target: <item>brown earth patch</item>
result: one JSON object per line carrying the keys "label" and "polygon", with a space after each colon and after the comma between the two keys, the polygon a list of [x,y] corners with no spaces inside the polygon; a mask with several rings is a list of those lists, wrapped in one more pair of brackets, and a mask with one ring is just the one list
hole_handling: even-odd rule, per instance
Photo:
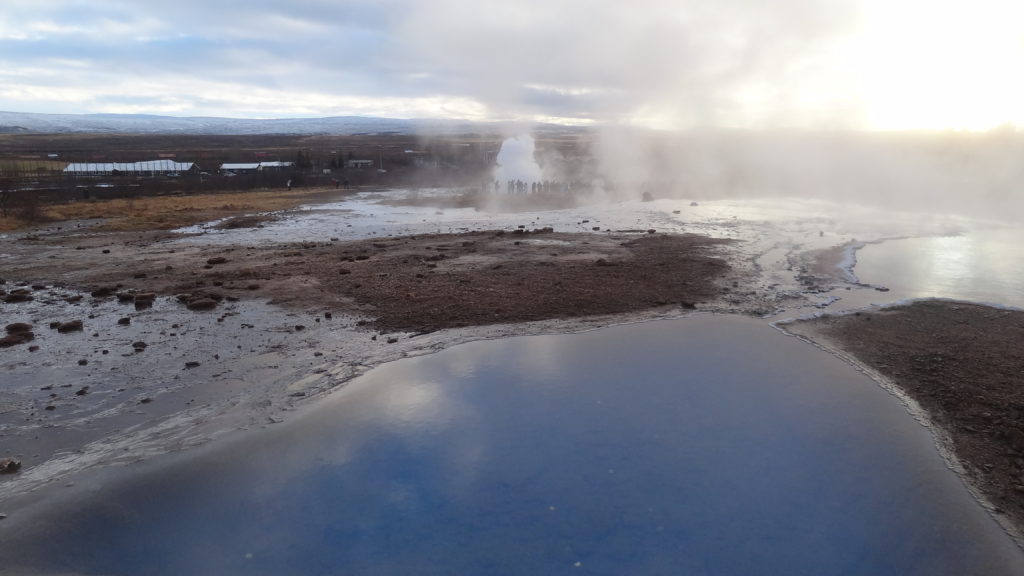
{"label": "brown earth patch", "polygon": [[956,457],[963,463],[970,481],[1018,527],[1024,527],[1024,356],[1021,345],[1024,340],[1024,312],[999,309],[975,304],[941,301],[921,301],[904,306],[840,316],[830,316],[786,325],[787,330],[827,343],[846,352],[891,380],[926,410],[938,426],[950,435]]}
{"label": "brown earth patch", "polygon": [[383,331],[427,332],[445,328],[631,312],[662,306],[693,308],[730,290],[719,286],[730,269],[717,250],[726,241],[695,235],[554,233],[547,230],[492,231],[377,239],[348,242],[333,241],[254,247],[196,247],[170,243],[164,234],[139,235],[109,234],[25,242],[26,252],[9,266],[9,278],[55,282],[108,298],[121,297],[129,305],[137,293],[171,294],[187,305],[202,296],[213,301],[211,309],[222,299],[266,299],[286,307],[356,313],[371,318],[373,327]]}

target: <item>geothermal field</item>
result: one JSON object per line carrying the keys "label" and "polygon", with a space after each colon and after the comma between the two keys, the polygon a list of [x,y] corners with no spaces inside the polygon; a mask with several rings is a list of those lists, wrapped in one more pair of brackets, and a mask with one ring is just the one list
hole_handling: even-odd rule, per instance
{"label": "geothermal field", "polygon": [[[751,194],[743,177],[723,188],[707,168],[682,175],[641,166],[656,177],[641,181],[630,168],[599,179],[586,166],[609,143],[518,134],[479,145],[494,162],[471,178],[423,161],[403,174],[336,171],[329,178],[231,191],[131,192],[130,199],[61,199],[33,207],[39,217],[0,234],[0,309],[6,330],[0,354],[0,455],[10,472],[0,477],[0,556],[25,573],[318,573],[341,565],[362,573],[539,573],[576,569],[602,573],[1019,573],[1024,563],[1019,543],[1024,511],[1023,383],[1024,231],[983,206],[948,211],[951,200],[886,202],[883,190],[853,203],[845,194],[807,194],[814,181]],[[157,213],[168,196],[177,212]],[[729,145],[750,151],[758,141]]]}

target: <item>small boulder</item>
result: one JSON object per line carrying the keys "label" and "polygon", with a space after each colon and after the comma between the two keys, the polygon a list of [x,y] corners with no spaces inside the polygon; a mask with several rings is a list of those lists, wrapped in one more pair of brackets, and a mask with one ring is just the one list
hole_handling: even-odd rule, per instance
{"label": "small boulder", "polygon": [[60,333],[67,333],[75,331],[83,331],[83,324],[82,320],[71,320],[73,321],[64,322],[58,325],[56,329]]}
{"label": "small boulder", "polygon": [[0,460],[0,474],[12,474],[18,472],[21,468],[22,465],[20,461],[12,458],[4,458]]}

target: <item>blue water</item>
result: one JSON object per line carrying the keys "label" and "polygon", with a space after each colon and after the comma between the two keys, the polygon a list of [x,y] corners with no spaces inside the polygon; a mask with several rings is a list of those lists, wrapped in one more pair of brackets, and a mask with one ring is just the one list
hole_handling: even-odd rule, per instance
{"label": "blue water", "polygon": [[1022,553],[968,494],[960,479],[945,467],[927,430],[910,418],[899,401],[845,364],[754,319],[698,315],[677,320],[616,327],[582,334],[526,337],[473,343],[379,367],[300,417],[213,447],[136,466],[131,474],[103,473],[81,482],[82,489],[27,514],[15,531],[0,525],[0,554],[10,565],[87,574],[865,574],[1022,574]]}

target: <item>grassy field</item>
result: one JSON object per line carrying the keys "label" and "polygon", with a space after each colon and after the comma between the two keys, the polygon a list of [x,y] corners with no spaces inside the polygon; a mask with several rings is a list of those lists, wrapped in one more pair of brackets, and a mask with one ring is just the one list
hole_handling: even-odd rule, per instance
{"label": "grassy field", "polygon": [[340,195],[339,191],[332,188],[312,188],[292,191],[278,190],[265,190],[248,192],[144,197],[124,199],[81,201],[71,203],[42,206],[38,207],[38,216],[35,222],[28,222],[12,216],[0,217],[0,230],[5,231],[17,230],[46,223],[86,219],[106,219],[99,229],[128,231],[143,230],[168,230],[226,217],[252,213],[283,210],[307,203],[321,201]]}

